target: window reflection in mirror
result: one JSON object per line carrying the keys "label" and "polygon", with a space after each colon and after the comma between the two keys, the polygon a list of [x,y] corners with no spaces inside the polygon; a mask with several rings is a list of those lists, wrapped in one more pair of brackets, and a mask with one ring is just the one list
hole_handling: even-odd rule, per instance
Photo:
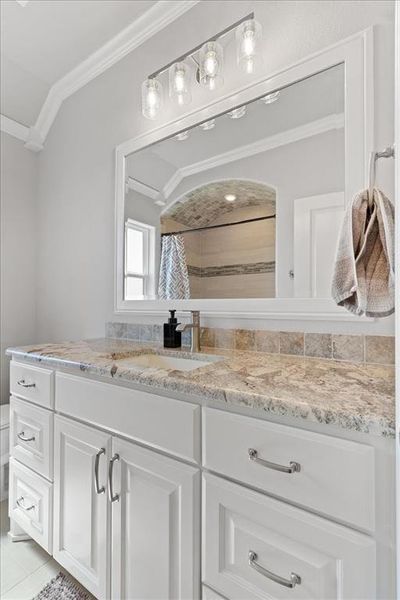
{"label": "window reflection in mirror", "polygon": [[162,299],[199,298],[328,297],[336,245],[344,208],[344,82],[343,65],[339,65],[251,102],[246,106],[201,124],[187,131],[149,146],[126,157],[125,234],[125,299],[158,298]]}

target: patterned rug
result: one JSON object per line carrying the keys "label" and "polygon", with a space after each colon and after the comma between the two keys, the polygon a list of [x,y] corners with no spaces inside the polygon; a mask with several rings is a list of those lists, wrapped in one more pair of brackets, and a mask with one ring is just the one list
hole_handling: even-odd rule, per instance
{"label": "patterned rug", "polygon": [[60,572],[53,580],[49,582],[37,596],[32,600],[88,600],[93,597],[81,588],[73,581]]}

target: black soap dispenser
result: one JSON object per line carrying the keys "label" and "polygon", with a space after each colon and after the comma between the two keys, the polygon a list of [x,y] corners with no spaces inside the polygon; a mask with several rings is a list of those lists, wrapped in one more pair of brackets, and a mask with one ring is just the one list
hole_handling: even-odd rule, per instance
{"label": "black soap dispenser", "polygon": [[164,324],[164,347],[169,348],[181,348],[181,332],[176,330],[178,324],[177,319],[175,316],[175,310],[170,310],[170,316],[167,323]]}

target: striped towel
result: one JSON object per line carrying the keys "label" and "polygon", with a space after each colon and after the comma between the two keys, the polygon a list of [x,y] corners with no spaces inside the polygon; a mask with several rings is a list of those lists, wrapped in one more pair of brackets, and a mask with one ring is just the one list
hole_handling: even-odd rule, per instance
{"label": "striped towel", "polygon": [[394,207],[391,201],[379,190],[375,188],[373,192],[373,200],[370,207],[368,200],[368,191],[365,190],[357,194],[347,209],[345,214],[336,257],[332,285],[332,296],[335,302],[356,315],[372,317],[384,317],[394,313]]}

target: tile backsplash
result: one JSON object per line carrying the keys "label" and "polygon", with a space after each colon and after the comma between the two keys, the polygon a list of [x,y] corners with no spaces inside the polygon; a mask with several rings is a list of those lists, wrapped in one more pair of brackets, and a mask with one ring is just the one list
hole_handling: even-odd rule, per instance
{"label": "tile backsplash", "polygon": [[[394,337],[389,336],[350,335],[338,334],[297,332],[285,332],[262,330],[207,328],[201,328],[201,343],[202,347],[265,352],[321,358],[355,362],[390,365],[394,363],[395,354],[394,345]],[[109,322],[106,325],[106,337],[144,341],[162,342],[163,332],[162,325]],[[190,329],[182,334],[182,346],[190,346],[191,333]]]}

